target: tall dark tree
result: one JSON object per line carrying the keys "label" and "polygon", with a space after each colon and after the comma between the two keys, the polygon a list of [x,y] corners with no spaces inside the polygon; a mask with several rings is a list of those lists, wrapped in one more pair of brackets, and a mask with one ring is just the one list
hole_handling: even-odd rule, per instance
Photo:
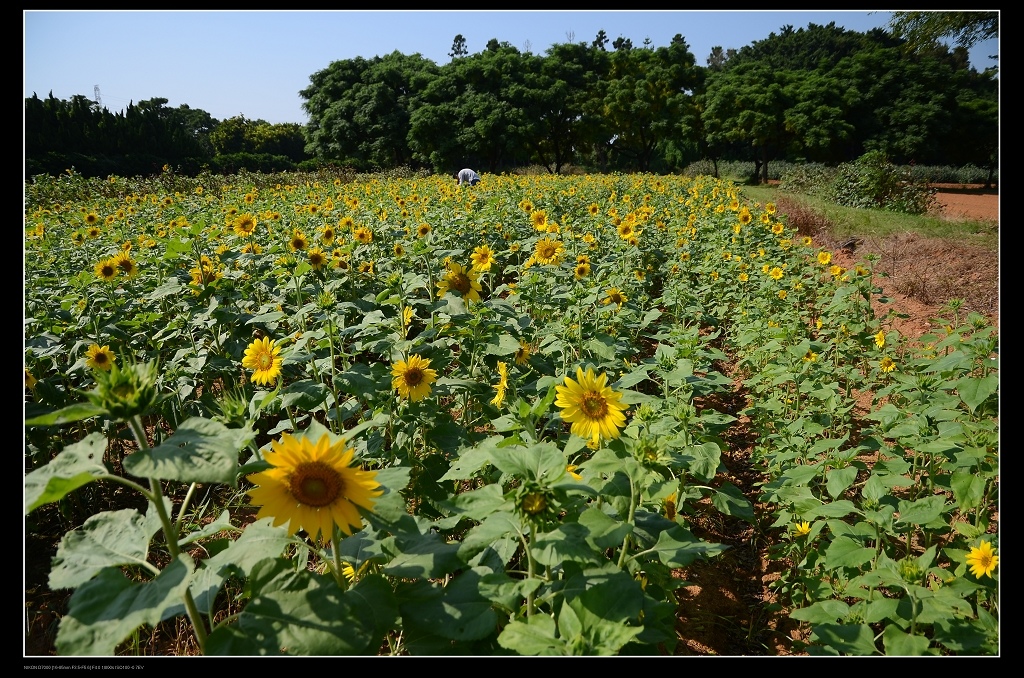
{"label": "tall dark tree", "polygon": [[451,50],[448,55],[449,57],[453,58],[463,57],[469,54],[466,38],[461,34],[455,36]]}
{"label": "tall dark tree", "polygon": [[722,70],[728,59],[735,55],[736,50],[732,48],[725,50],[720,46],[714,46],[706,59],[708,69],[714,71]]}
{"label": "tall dark tree", "polygon": [[768,182],[768,161],[779,156],[789,147],[793,134],[787,127],[785,113],[793,105],[789,91],[791,80],[790,72],[776,70],[766,63],[749,61],[729,69],[711,74],[708,79],[703,121],[709,144],[723,146],[738,142],[747,146],[752,154],[748,157],[755,162],[754,180]]}

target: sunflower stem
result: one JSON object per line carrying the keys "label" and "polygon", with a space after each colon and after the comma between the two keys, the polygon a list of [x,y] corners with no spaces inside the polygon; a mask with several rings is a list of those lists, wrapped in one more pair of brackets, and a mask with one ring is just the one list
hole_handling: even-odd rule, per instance
{"label": "sunflower stem", "polygon": [[332,573],[337,584],[340,589],[345,590],[346,586],[342,572],[342,565],[339,551],[337,547],[340,535],[339,527],[335,524],[333,527],[332,538],[329,544],[332,560]]}
{"label": "sunflower stem", "polygon": [[[630,490],[631,492],[629,514],[627,524],[633,525],[637,505],[636,486],[634,482],[630,477]],[[624,537],[618,561],[618,567],[623,568],[626,561],[630,539],[629,533]]]}
{"label": "sunflower stem", "polygon": [[[148,496],[156,511],[164,533],[167,549],[172,561],[176,560],[181,553],[178,543],[178,532],[176,526],[172,522],[164,504],[162,489],[158,480],[150,477],[149,482],[150,486]],[[205,655],[205,647],[207,632],[200,613],[190,590],[186,589],[183,595],[183,601],[198,645],[201,653]],[[141,452],[149,449],[144,430],[139,416],[135,415],[127,421],[139,446]]]}

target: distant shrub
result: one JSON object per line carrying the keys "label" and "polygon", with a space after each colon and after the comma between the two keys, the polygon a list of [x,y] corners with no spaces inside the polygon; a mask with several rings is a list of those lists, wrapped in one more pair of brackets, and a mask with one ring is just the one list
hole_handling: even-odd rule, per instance
{"label": "distant shrub", "polygon": [[807,163],[805,164],[795,164],[788,167],[780,180],[780,188],[789,191],[812,194],[820,194],[823,187],[831,185],[836,178],[836,168],[816,163]]}
{"label": "distant shrub", "polygon": [[858,208],[872,208],[910,214],[924,214],[934,205],[934,191],[923,181],[914,179],[909,168],[893,165],[882,152],[873,151],[865,154],[852,163],[844,163],[834,168],[816,165],[804,165],[790,169],[781,182],[781,186],[786,189],[811,194],[843,206]]}
{"label": "distant shrub", "polygon": [[715,176],[715,164],[710,159],[703,159],[692,163],[691,163],[685,167],[683,174],[690,177],[703,176]]}

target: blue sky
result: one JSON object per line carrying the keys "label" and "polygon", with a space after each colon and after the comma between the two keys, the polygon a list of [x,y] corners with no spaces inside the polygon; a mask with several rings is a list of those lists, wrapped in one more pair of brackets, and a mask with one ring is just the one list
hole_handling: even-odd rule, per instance
{"label": "blue sky", "polygon": [[[591,42],[602,28],[612,41],[621,36],[639,48],[648,37],[652,47],[667,46],[674,35],[681,34],[701,66],[714,46],[738,49],[790,25],[798,29],[835,22],[837,26],[860,32],[888,26],[890,11],[723,10],[719,11],[526,10],[262,11],[40,11],[24,10],[24,95],[69,99],[78,93],[92,99],[98,85],[103,106],[115,112],[142,100],[165,97],[172,108],[183,104],[206,111],[219,121],[238,115],[275,123],[307,123],[299,91],[309,86],[309,77],[337,60],[384,55],[397,51],[407,55],[418,54],[440,65],[447,63],[456,34],[465,36],[469,53],[478,53],[491,38],[540,55],[554,43]],[[990,40],[971,49],[971,64],[979,70],[997,63],[987,57],[998,52],[998,40]]]}

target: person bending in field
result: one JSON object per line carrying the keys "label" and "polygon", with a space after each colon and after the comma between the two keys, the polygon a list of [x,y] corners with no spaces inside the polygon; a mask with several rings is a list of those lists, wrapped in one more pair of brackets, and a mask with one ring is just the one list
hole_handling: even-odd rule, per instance
{"label": "person bending in field", "polygon": [[471,185],[475,185],[480,182],[481,178],[474,170],[468,168],[464,168],[454,175],[460,186],[466,183]]}

